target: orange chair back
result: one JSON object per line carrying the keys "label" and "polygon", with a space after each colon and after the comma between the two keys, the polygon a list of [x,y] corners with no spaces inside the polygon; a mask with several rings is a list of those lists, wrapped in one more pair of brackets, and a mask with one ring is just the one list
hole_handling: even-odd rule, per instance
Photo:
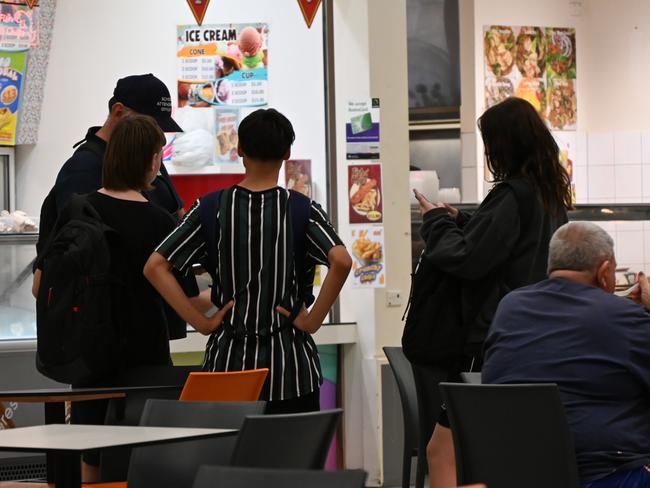
{"label": "orange chair back", "polygon": [[207,401],[211,402],[226,401],[258,401],[269,370],[265,368],[259,369],[230,372],[190,372],[180,396],[180,401]]}

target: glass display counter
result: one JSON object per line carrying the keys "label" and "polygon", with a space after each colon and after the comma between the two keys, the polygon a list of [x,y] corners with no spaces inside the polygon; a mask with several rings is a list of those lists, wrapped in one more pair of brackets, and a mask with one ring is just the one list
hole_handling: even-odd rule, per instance
{"label": "glass display counter", "polygon": [[0,341],[31,340],[36,339],[36,319],[35,300],[31,293],[32,279],[32,265],[36,255],[35,244],[39,234],[0,234]]}

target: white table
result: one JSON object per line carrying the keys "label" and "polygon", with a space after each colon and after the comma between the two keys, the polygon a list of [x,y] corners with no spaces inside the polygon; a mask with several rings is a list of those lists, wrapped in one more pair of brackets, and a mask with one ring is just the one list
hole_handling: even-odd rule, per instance
{"label": "white table", "polygon": [[124,446],[142,446],[193,439],[235,435],[238,431],[231,429],[211,429],[94,425],[73,425],[51,424],[47,425],[10,429],[0,431],[0,450],[48,452],[54,456],[55,480],[56,488],[81,488],[81,455],[83,451],[95,449]]}

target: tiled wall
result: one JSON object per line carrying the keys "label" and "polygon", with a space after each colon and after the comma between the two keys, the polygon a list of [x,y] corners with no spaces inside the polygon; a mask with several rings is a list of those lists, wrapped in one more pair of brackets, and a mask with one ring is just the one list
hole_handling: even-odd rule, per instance
{"label": "tiled wall", "polygon": [[[553,132],[561,150],[568,150],[569,157],[573,163],[573,176],[578,204],[596,203],[650,203],[650,132],[632,131],[628,132]],[[614,221],[610,222],[597,222],[614,238],[617,260],[620,267],[629,267],[631,271],[643,271],[650,274],[650,221]],[[482,161],[477,150],[477,134],[473,133],[461,133],[462,192],[463,202],[476,202],[478,191],[481,186],[477,180],[482,172],[478,168]]]}
{"label": "tiled wall", "polygon": [[618,221],[616,222],[595,222],[608,232],[612,237],[614,241],[616,258],[619,267],[628,267],[630,271],[637,272],[642,271],[650,275],[650,221]]}
{"label": "tiled wall", "polygon": [[650,132],[616,132],[612,133],[575,133],[576,145],[574,176],[578,203],[633,203],[650,202]]}

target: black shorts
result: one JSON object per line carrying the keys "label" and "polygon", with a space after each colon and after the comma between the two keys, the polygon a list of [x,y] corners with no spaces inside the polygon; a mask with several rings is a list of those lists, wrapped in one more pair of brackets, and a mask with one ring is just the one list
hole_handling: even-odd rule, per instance
{"label": "black shorts", "polygon": [[285,400],[267,401],[266,414],[289,414],[306,412],[319,411],[320,409],[320,390],[318,389],[313,392],[305,395],[290,399]]}

